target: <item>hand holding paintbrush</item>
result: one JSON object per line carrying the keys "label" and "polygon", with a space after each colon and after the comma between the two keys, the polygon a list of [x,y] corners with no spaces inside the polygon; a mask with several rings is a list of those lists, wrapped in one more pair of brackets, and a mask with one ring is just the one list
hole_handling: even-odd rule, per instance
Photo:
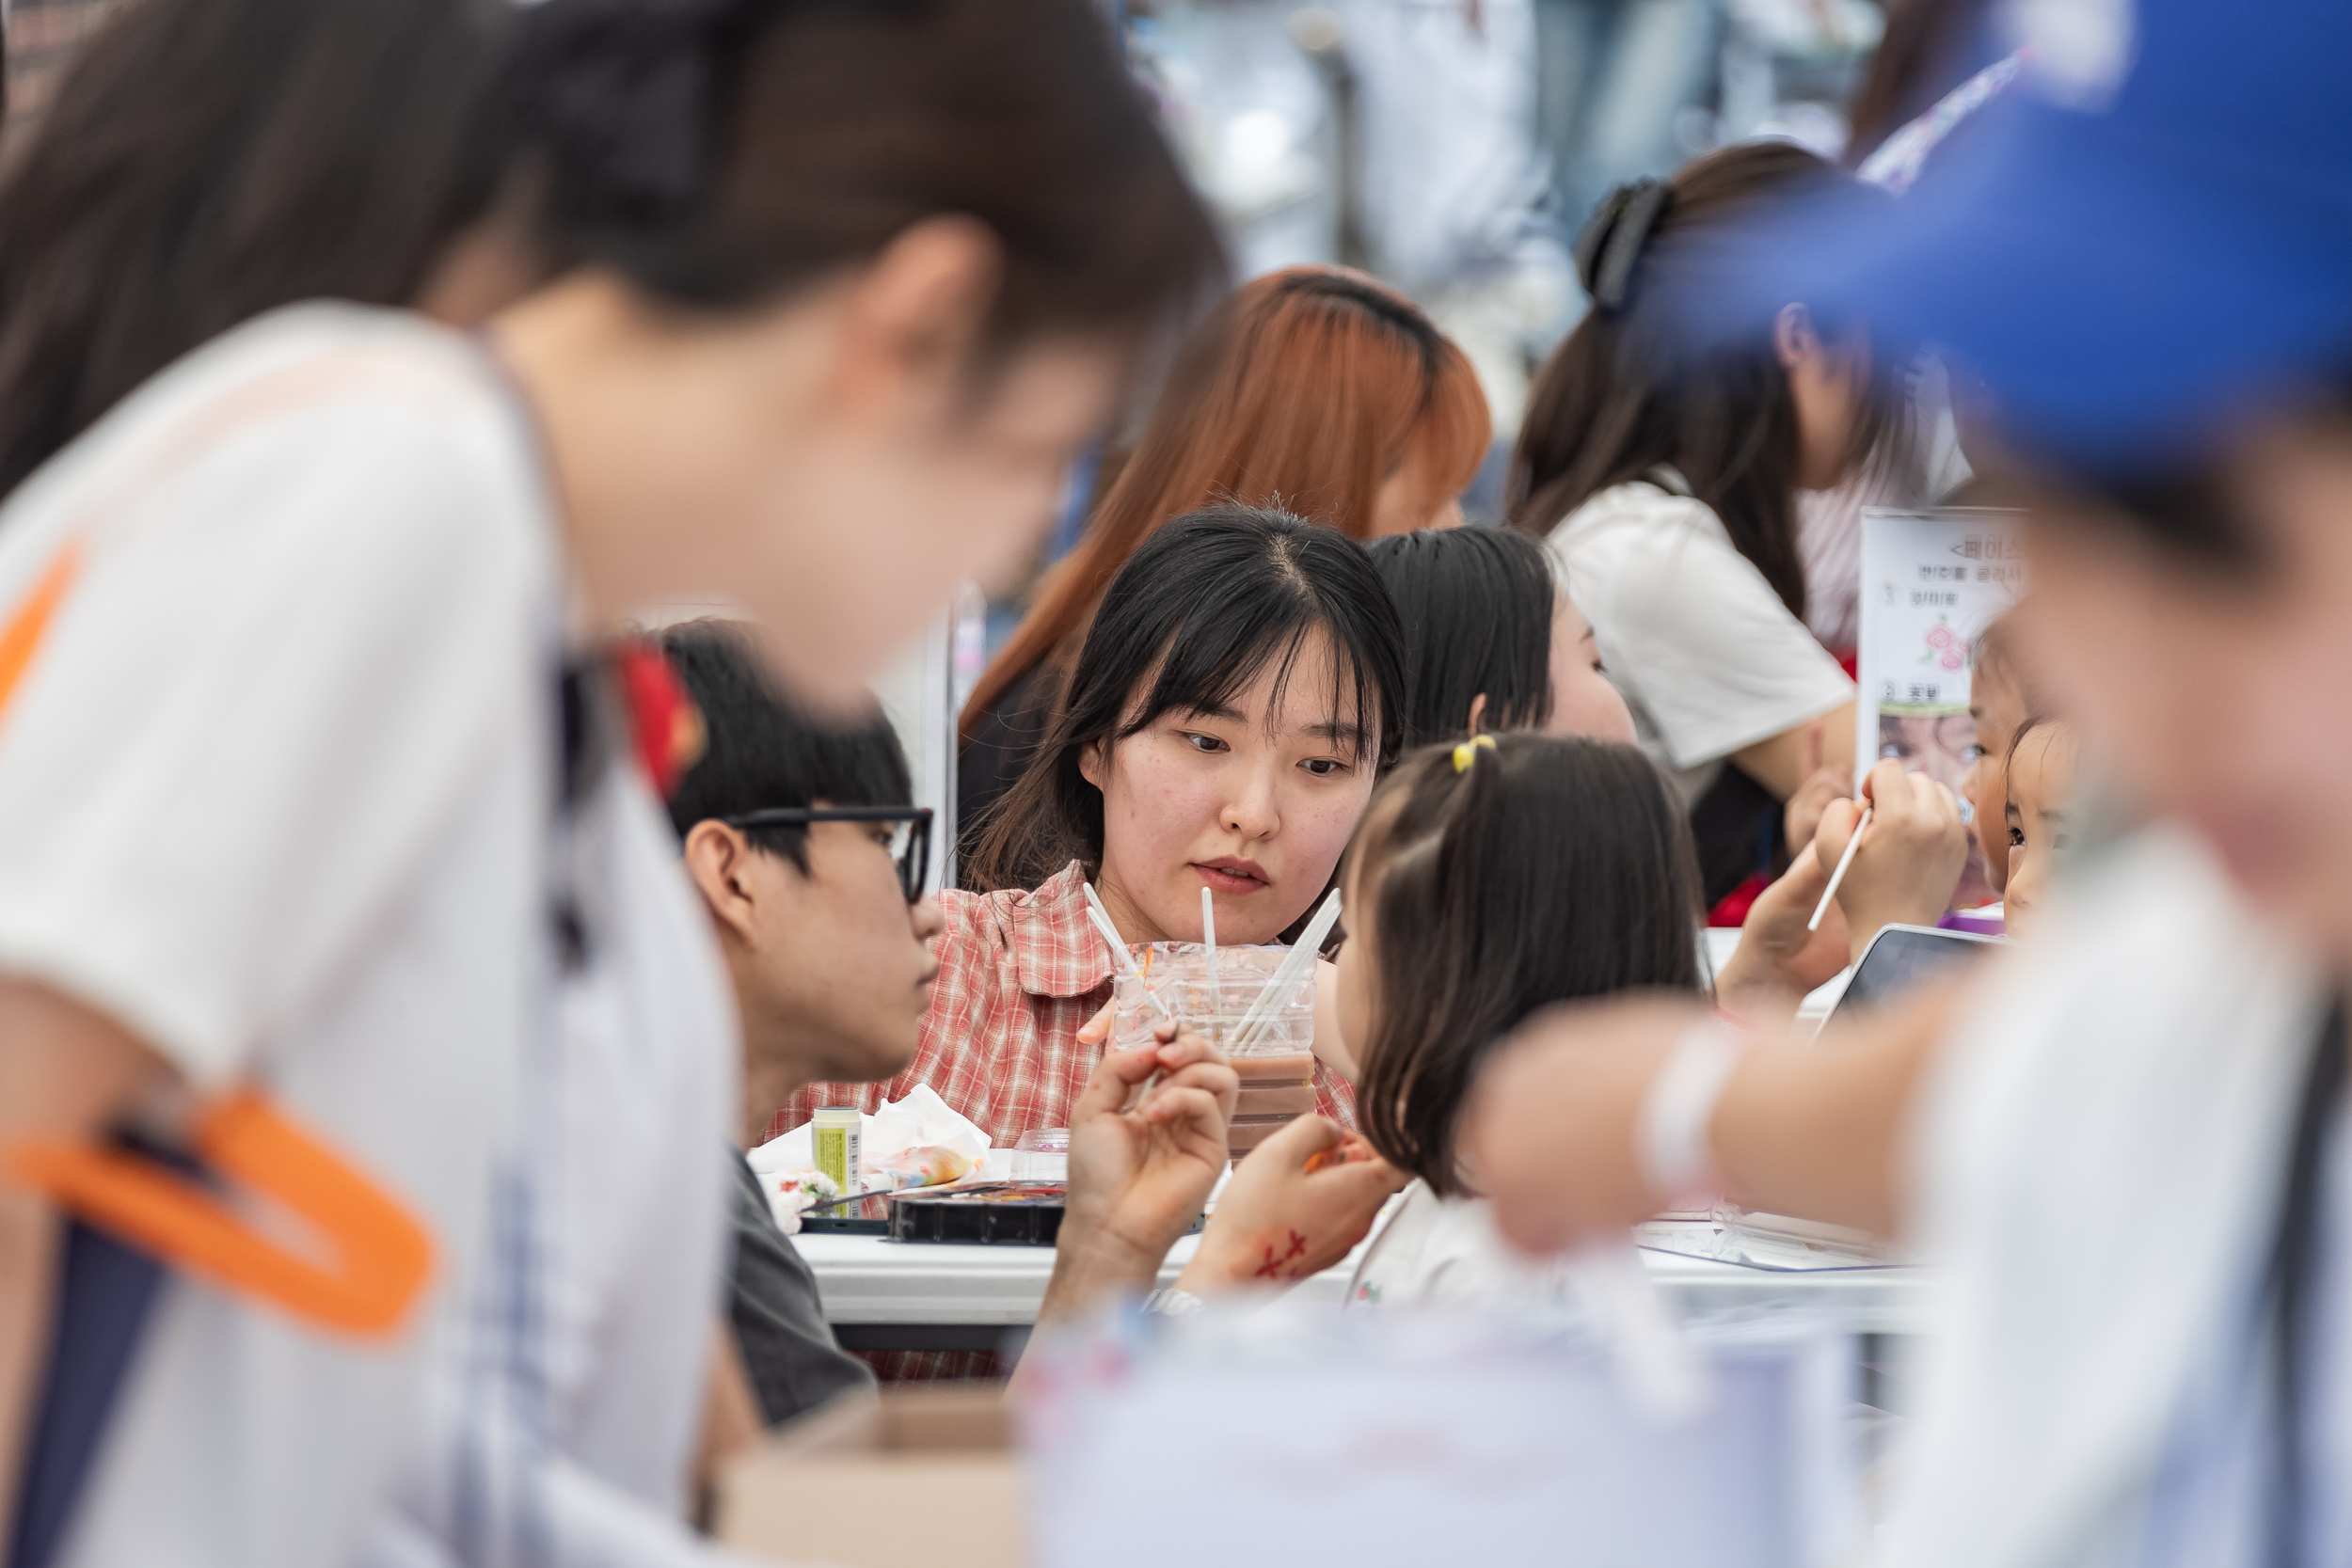
{"label": "hand holding paintbrush", "polygon": [[1825,810],[1810,852],[1834,871],[1807,929],[1818,930],[1833,898],[1847,916],[1851,955],[1856,957],[1879,929],[1889,924],[1934,925],[1947,911],[1966,860],[1967,837],[1956,797],[1947,787],[1924,773],[1906,772],[1898,759],[1883,759],[1865,777],[1861,800],[1833,801]]}

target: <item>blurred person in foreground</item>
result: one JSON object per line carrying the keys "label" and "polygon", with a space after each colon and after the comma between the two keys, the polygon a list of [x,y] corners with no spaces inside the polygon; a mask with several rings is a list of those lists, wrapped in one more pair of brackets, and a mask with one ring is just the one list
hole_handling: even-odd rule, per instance
{"label": "blurred person in foreground", "polygon": [[1460,499],[1486,457],[1492,434],[1488,408],[1470,359],[1413,303],[1358,271],[1302,264],[1245,282],[1184,345],[1148,424],[1073,553],[1048,575],[1013,636],[982,675],[961,712],[958,804],[967,863],[978,848],[995,806],[1014,788],[1048,730],[1092,619],[1118,571],[1164,524],[1207,506],[1231,503],[1285,511],[1362,540],[1461,523]]}
{"label": "blurred person in foreground", "polygon": [[452,324],[469,326],[539,280],[498,214],[501,152],[479,126],[497,45],[515,8],[505,0],[142,0],[115,13],[79,51],[0,183],[0,496],[160,370],[215,335],[273,308],[315,297],[418,308]]}
{"label": "blurred person in foreground", "polygon": [[2045,78],[1985,111],[1981,135],[1915,189],[1891,233],[1839,236],[1808,259],[1858,309],[1939,342],[1988,388],[2029,514],[2031,594],[2017,627],[2118,810],[2146,826],[2076,854],[2027,945],[1976,986],[1945,988],[1844,1031],[1832,1051],[1754,1037],[1665,1003],[1565,1012],[1526,1029],[1482,1085],[1462,1132],[1508,1237],[1541,1249],[1711,1188],[1754,1206],[1905,1234],[1942,1270],[1944,1298],[1885,1559],[1908,1565],[2325,1563],[2352,1548],[2352,1208],[2344,1183],[2344,978],[2352,969],[2352,122],[2333,77],[2352,40],[2352,12],[2305,0],[2214,7],[2153,0],[2035,57]]}
{"label": "blurred person in foreground", "polygon": [[[763,652],[819,699],[841,704],[962,577],[991,578],[1041,531],[1069,458],[1100,427],[1145,339],[1216,272],[1216,245],[1089,9],[1073,0],[810,9],[739,0],[649,7],[565,0],[527,13],[504,85],[536,178],[526,239],[560,276],[470,339],[405,313],[316,303],[269,314],[189,355],[92,425],[9,501],[0,533],[0,1436],[23,1455],[18,1560],[384,1561],[697,1560],[680,1515],[721,1265],[735,1071],[724,985],[650,792],[677,763],[675,710],[611,643],[636,605],[726,591],[762,614]],[[633,1145],[599,1172],[563,1172],[576,1061],[604,1068],[626,1047],[686,1064],[627,1130],[713,1156],[649,1160]],[[99,1147],[116,1131],[302,1213],[325,1259],[297,1258],[147,1157]],[[552,1261],[582,1243],[628,1289],[605,1289]],[[894,126],[887,139],[819,135],[864,115]],[[122,1238],[93,1275],[83,1236]],[[57,1208],[83,1221],[60,1261]],[[996,155],[971,160],[977,117]]]}

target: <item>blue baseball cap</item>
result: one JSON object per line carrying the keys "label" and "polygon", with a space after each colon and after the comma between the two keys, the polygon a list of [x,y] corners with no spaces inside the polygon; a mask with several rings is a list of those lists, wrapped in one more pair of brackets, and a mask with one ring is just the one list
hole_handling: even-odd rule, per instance
{"label": "blue baseball cap", "polygon": [[2103,104],[2062,102],[2028,79],[1935,158],[1910,195],[1867,225],[1816,226],[1772,248],[1792,261],[1789,295],[1853,309],[1895,339],[1932,341],[1985,383],[2011,436],[2043,456],[2096,473],[2123,473],[2177,459],[2237,414],[2295,388],[2352,372],[2352,4],[2344,0],[2142,0],[2135,16],[2117,0],[2089,0],[2124,27],[2129,64]]}

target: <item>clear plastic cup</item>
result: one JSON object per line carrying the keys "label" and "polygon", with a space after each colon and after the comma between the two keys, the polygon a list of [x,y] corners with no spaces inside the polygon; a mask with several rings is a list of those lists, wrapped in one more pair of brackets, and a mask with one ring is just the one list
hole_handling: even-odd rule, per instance
{"label": "clear plastic cup", "polygon": [[1070,1131],[1066,1127],[1028,1130],[1018,1138],[1012,1161],[1011,1181],[1020,1185],[1058,1184],[1067,1182]]}
{"label": "clear plastic cup", "polygon": [[1277,946],[1219,947],[1217,986],[1210,987],[1205,948],[1198,943],[1156,943],[1132,950],[1141,974],[1116,983],[1110,1047],[1129,1050],[1147,1044],[1163,1016],[1150,998],[1155,994],[1180,1022],[1226,1050],[1240,1079],[1240,1090],[1229,1134],[1229,1150],[1237,1159],[1287,1122],[1314,1109],[1313,1068],[1314,974],[1303,975],[1284,1004],[1252,1022],[1247,1021],[1290,949]]}

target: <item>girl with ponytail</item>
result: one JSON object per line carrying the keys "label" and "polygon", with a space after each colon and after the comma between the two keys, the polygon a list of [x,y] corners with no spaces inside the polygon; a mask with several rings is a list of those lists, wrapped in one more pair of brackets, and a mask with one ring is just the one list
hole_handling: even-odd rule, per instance
{"label": "girl with ponytail", "polygon": [[1688,831],[1665,779],[1635,747],[1590,739],[1516,733],[1423,748],[1406,758],[1375,794],[1343,868],[1345,940],[1336,962],[1337,1023],[1358,1056],[1359,1141],[1313,1117],[1291,1124],[1237,1166],[1177,1288],[1200,1295],[1269,1277],[1298,1277],[1337,1261],[1363,1235],[1387,1194],[1408,1180],[1407,1196],[1359,1266],[1351,1303],[1465,1302],[1505,1290],[1547,1287],[1545,1271],[1513,1258],[1498,1240],[1456,1153],[1456,1121],[1486,1060],[1524,1020],[1554,1003],[1641,990],[1699,991],[1696,887]]}

